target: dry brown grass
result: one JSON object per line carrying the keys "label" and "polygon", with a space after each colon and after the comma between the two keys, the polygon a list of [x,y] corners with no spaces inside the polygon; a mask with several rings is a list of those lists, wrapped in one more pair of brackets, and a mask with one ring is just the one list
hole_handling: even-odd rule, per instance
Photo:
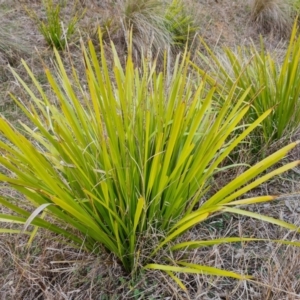
{"label": "dry brown grass", "polygon": [[[5,56],[1,59],[7,59],[10,63],[13,62],[12,57],[17,54],[29,54],[29,45],[27,40],[23,38],[25,32],[20,28],[19,24],[11,20],[11,18],[14,14],[14,10],[4,9],[0,13],[0,17],[2,21],[0,29],[0,52]],[[3,63],[3,61],[0,62]]]}
{"label": "dry brown grass", "polygon": [[[7,300],[48,300],[125,299],[151,299],[248,300],[295,300],[300,299],[300,250],[289,246],[279,246],[270,242],[233,244],[178,253],[177,256],[186,255],[192,262],[225,268],[239,272],[246,271],[255,276],[256,282],[239,282],[231,279],[202,276],[181,275],[181,279],[188,285],[188,293],[183,293],[170,278],[159,272],[155,271],[144,273],[133,279],[123,271],[115,258],[104,251],[98,256],[86,253],[79,249],[73,248],[54,234],[40,230],[31,248],[26,249],[27,237],[20,235],[16,236],[0,234],[0,299]],[[252,25],[246,21],[250,19],[250,10],[239,1],[224,0],[217,3],[213,0],[200,0],[194,3],[195,11],[201,23],[200,32],[214,49],[225,44],[231,46],[249,42],[249,36],[258,40],[258,36],[253,35]],[[220,237],[242,235],[273,239],[299,239],[299,235],[293,236],[285,230],[257,221],[231,215],[216,217],[203,226],[185,234],[191,239],[207,239]],[[253,192],[257,195],[263,194],[295,193],[294,198],[284,198],[272,205],[252,206],[253,211],[263,213],[289,221],[300,226],[300,214],[297,209],[300,198],[297,194],[300,190],[300,175],[295,171],[265,185]],[[14,13],[4,17],[1,21],[16,23],[18,19],[20,28],[24,29],[28,38],[32,55],[24,56],[36,74],[40,74],[39,80],[43,83],[43,67],[34,51],[36,46],[44,60],[50,60],[53,52],[46,49],[46,45],[32,22],[24,13],[18,1],[0,0],[0,6],[9,3],[10,9],[14,9]],[[25,98],[12,77],[7,74],[4,82],[0,82],[0,113],[4,113],[12,122],[16,122],[21,116],[6,93],[11,90],[20,97]],[[81,2],[89,10],[80,24],[83,37],[91,34],[96,22],[109,7],[107,1],[86,0]],[[72,45],[72,58],[79,67],[81,63],[81,54],[78,46]],[[238,169],[217,178],[216,186],[220,185],[231,176],[236,176]],[[20,2],[38,11],[40,1],[24,0]],[[0,185],[1,194],[7,194],[22,202],[20,195],[12,194],[5,186]],[[16,56],[15,67],[19,73],[23,72],[19,65],[21,54]],[[22,36],[17,36],[17,44],[21,45],[25,41]],[[295,159],[299,159],[299,149],[293,153]],[[0,207],[0,213],[4,209]],[[63,59],[68,60],[67,56]]]}
{"label": "dry brown grass", "polygon": [[252,10],[252,20],[256,23],[257,29],[261,32],[270,33],[277,36],[282,37],[287,37],[290,33],[293,23],[293,13],[292,8],[290,4],[287,0],[254,0]]}
{"label": "dry brown grass", "polygon": [[30,48],[28,40],[23,38],[27,32],[23,29],[25,28],[20,28],[18,22],[11,20],[11,19],[14,14],[14,10],[9,8],[4,7],[2,11],[0,10],[0,18],[1,22],[0,31],[0,83],[5,82],[10,78],[7,72],[6,66],[9,64],[14,66],[18,64],[20,56],[28,57],[30,52]]}
{"label": "dry brown grass", "polygon": [[[82,252],[67,245],[62,240],[51,234],[41,230],[30,250],[25,249],[26,241],[22,236],[13,237],[1,236],[0,251],[1,255],[0,266],[2,271],[0,277],[0,299],[83,299],[221,299],[254,299],[279,300],[284,299],[293,300],[300,299],[300,274],[299,270],[300,260],[300,249],[287,246],[279,246],[270,242],[262,243],[245,243],[207,248],[186,252],[178,253],[178,256],[184,256],[195,263],[217,266],[239,272],[245,270],[255,276],[255,281],[242,282],[220,277],[181,275],[181,279],[188,287],[187,294],[180,290],[170,278],[159,272],[155,271],[144,273],[134,279],[125,274],[115,258],[104,252],[99,256]],[[277,239],[284,238],[288,239],[297,238],[288,232],[261,222],[233,216],[217,217],[206,224],[186,234],[183,238],[205,239],[236,235],[255,235],[262,238]],[[272,207],[272,215],[276,215],[300,225],[300,216],[290,211],[283,202],[279,202]],[[270,207],[254,207],[253,211],[266,212],[270,213]]]}

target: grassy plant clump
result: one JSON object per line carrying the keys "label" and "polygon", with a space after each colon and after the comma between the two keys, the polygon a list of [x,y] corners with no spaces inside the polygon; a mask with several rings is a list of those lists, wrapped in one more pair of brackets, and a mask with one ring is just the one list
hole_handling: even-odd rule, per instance
{"label": "grassy plant clump", "polygon": [[[86,89],[79,81],[74,67],[72,80],[68,77],[58,51],[54,49],[58,70],[54,75],[46,67],[45,72],[56,99],[49,98],[25,62],[23,63],[39,94],[35,94],[23,80],[12,70],[16,78],[28,93],[30,101],[14,99],[33,125],[21,124],[26,134],[19,132],[3,115],[0,119],[0,164],[9,172],[0,174],[0,180],[25,195],[29,203],[37,208],[32,212],[20,208],[16,199],[0,196],[0,204],[10,209],[12,214],[0,213],[0,221],[24,224],[23,228],[1,229],[1,232],[29,234],[31,243],[37,228],[41,227],[61,235],[88,251],[98,251],[100,244],[116,256],[127,271],[134,274],[143,268],[166,271],[184,290],[183,284],[175,274],[179,272],[225,276],[244,279],[249,277],[211,266],[191,264],[182,259],[170,262],[171,252],[226,243],[259,240],[252,237],[234,237],[219,239],[180,242],[176,240],[186,231],[214,216],[223,212],[243,215],[279,225],[286,228],[299,231],[297,226],[237,207],[274,200],[274,196],[241,197],[250,190],[272,177],[298,165],[298,161],[287,164],[269,173],[265,171],[282,159],[298,143],[292,143],[253,166],[209,197],[210,181],[221,163],[235,147],[271,113],[271,108],[252,123],[244,127],[244,131],[238,135],[234,134],[241,121],[250,109],[250,105],[244,103],[250,89],[243,91],[232,106],[237,87],[233,85],[231,90],[224,94],[224,105],[220,108],[214,105],[215,87],[206,92],[206,77],[195,81],[189,74],[189,57],[187,53],[176,60],[173,72],[169,77],[167,70],[157,71],[155,63],[143,58],[142,70],[134,66],[130,46],[126,65],[123,69],[113,44],[111,50],[115,59],[112,73],[108,68],[100,34],[100,60],[92,43],[82,49],[87,81]],[[297,245],[296,242],[278,241],[284,243]],[[67,225],[75,230],[67,230]]]}
{"label": "grassy plant clump", "polygon": [[32,19],[35,21],[41,34],[42,34],[46,41],[49,46],[57,48],[58,50],[62,50],[66,48],[66,43],[70,40],[71,36],[75,33],[76,25],[82,17],[84,13],[75,13],[69,21],[68,23],[64,24],[61,15],[62,3],[55,4],[52,0],[44,0],[42,1],[46,14],[46,19],[40,19],[37,14],[33,11],[27,10]]}
{"label": "grassy plant clump", "polygon": [[[281,63],[270,53],[266,51],[262,40],[260,50],[255,46],[244,48],[239,48],[236,52],[230,49],[225,49],[225,57],[216,56],[207,46],[209,57],[199,54],[206,63],[211,76],[209,80],[211,85],[219,84],[219,88],[220,94],[224,93],[224,89],[231,90],[232,86],[237,85],[241,91],[249,90],[245,101],[251,105],[251,108],[246,115],[245,122],[250,123],[262,115],[267,109],[273,108],[272,113],[264,120],[251,137],[251,146],[253,151],[257,153],[258,150],[266,150],[270,145],[279,141],[283,143],[287,143],[293,134],[299,130],[300,124],[300,103],[299,99],[300,95],[300,38],[298,34],[296,22],[288,46]],[[198,68],[199,72],[203,74],[206,72]]]}
{"label": "grassy plant clump", "polygon": [[189,10],[187,5],[181,0],[164,1],[158,0],[119,0],[115,3],[111,4],[111,10],[107,10],[106,16],[102,18],[102,27],[109,37],[113,40],[115,44],[123,44],[128,48],[128,40],[126,35],[129,30],[133,30],[133,51],[135,56],[140,57],[142,52],[147,53],[151,52],[153,57],[161,53],[167,48],[184,48],[194,37],[198,28],[193,13]]}
{"label": "grassy plant clump", "polygon": [[198,29],[195,20],[195,16],[192,10],[187,8],[187,6],[185,2],[181,0],[173,0],[167,8],[165,13],[166,25],[166,29],[171,33],[172,37],[172,44],[181,48],[182,48],[191,42],[196,33]]}
{"label": "grassy plant clump", "polygon": [[268,33],[281,37],[287,37],[290,33],[294,19],[299,12],[300,6],[300,2],[297,0],[254,0],[252,8],[252,19],[257,25],[260,31]]}

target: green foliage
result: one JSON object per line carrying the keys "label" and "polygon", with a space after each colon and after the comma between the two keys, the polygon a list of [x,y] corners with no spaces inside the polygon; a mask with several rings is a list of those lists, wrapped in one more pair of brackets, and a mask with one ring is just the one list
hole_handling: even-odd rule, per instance
{"label": "green foliage", "polygon": [[298,0],[289,0],[288,2],[290,6],[291,7],[294,14],[297,15],[299,14],[300,10],[300,1]]}
{"label": "green foliage", "polygon": [[[195,82],[189,75],[189,56],[185,53],[181,59],[176,60],[171,78],[165,69],[161,72],[156,71],[156,64],[143,59],[142,69],[135,68],[130,47],[125,69],[122,67],[113,44],[113,72],[109,71],[100,35],[100,57],[99,61],[93,44],[89,41],[88,48],[82,47],[86,72],[87,88],[83,88],[73,68],[74,80],[68,77],[58,52],[54,49],[58,70],[54,75],[46,67],[45,71],[56,100],[51,101],[25,62],[23,63],[39,94],[35,94],[16,72],[12,71],[30,97],[30,102],[15,100],[33,125],[21,124],[27,135],[18,131],[4,117],[0,118],[0,164],[10,172],[0,174],[0,180],[23,194],[36,209],[31,213],[20,207],[14,199],[2,196],[0,203],[11,210],[13,214],[0,213],[0,221],[24,224],[24,233],[30,235],[30,243],[36,231],[29,232],[28,226],[42,227],[64,236],[85,249],[95,252],[100,244],[116,255],[127,271],[134,273],[141,268],[163,270],[173,278],[181,287],[185,288],[175,273],[180,272],[226,276],[242,279],[249,277],[213,267],[190,264],[185,261],[170,261],[163,255],[170,251],[259,239],[236,237],[204,241],[175,242],[184,232],[215,215],[224,212],[244,215],[295,230],[299,230],[295,225],[234,207],[273,200],[275,197],[267,196],[236,200],[250,190],[274,176],[296,166],[299,162],[290,163],[269,173],[265,171],[283,158],[297,143],[290,144],[246,171],[206,200],[201,202],[202,196],[207,195],[210,181],[220,164],[236,146],[270,114],[269,110],[244,129],[240,135],[232,136],[238,125],[251,107],[245,101],[250,89],[243,92],[233,106],[236,85],[224,97],[224,105],[220,109],[214,106],[215,87],[206,92],[206,78]],[[19,233],[23,230],[2,228],[0,232]],[[282,243],[300,245],[295,242],[278,241]],[[66,229],[66,224],[73,229]]]}
{"label": "green foliage", "polygon": [[173,0],[167,8],[165,16],[166,22],[166,27],[172,36],[173,43],[178,46],[183,47],[187,45],[192,39],[195,35],[198,29],[198,27],[195,22],[195,18],[192,11],[188,11],[185,4],[183,0]]}
{"label": "green foliage", "polygon": [[[209,80],[212,87],[217,81],[220,95],[224,93],[224,89],[231,90],[233,85],[237,85],[241,92],[250,89],[245,99],[247,103],[252,104],[250,109],[245,118],[245,123],[251,123],[260,116],[268,109],[273,108],[272,112],[261,124],[255,132],[251,139],[251,145],[254,151],[267,148],[271,144],[280,140],[286,143],[295,132],[299,129],[300,123],[300,103],[299,99],[300,95],[300,38],[295,24],[291,36],[289,45],[284,55],[283,61],[279,64],[277,59],[265,50],[262,40],[260,50],[254,46],[247,48],[238,48],[236,53],[229,49],[225,49],[225,58],[218,57],[206,46],[209,56],[200,55],[208,67],[210,76]],[[204,74],[203,70],[199,69],[200,73]]]}
{"label": "green foliage", "polygon": [[67,41],[69,41],[70,37],[74,34],[76,26],[79,20],[83,17],[84,13],[78,14],[79,13],[74,14],[69,22],[63,25],[63,21],[60,16],[62,7],[61,2],[55,5],[52,0],[43,0],[43,5],[46,12],[46,19],[41,21],[35,12],[27,10],[32,19],[35,21],[41,34],[43,35],[46,41],[49,46],[57,48],[59,50],[65,49]]}

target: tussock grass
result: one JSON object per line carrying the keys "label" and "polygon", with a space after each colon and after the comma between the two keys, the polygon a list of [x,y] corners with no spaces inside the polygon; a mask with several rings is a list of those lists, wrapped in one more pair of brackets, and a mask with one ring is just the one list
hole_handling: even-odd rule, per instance
{"label": "tussock grass", "polygon": [[[199,53],[211,75],[209,81],[212,86],[218,84],[221,95],[225,89],[229,90],[233,85],[237,85],[241,91],[251,89],[245,100],[251,107],[245,118],[245,123],[252,122],[264,113],[268,109],[273,108],[272,112],[261,124],[250,138],[249,148],[256,154],[260,152],[263,157],[266,154],[273,143],[278,145],[288,143],[293,136],[299,131],[300,123],[300,116],[298,112],[300,108],[300,103],[299,99],[300,95],[299,83],[300,77],[300,39],[296,21],[291,34],[289,45],[279,63],[272,53],[267,51],[262,39],[260,47],[253,45],[249,47],[239,47],[235,50],[226,47],[222,55],[214,53],[208,46],[204,44],[209,54],[209,58]],[[223,106],[221,96],[217,101]],[[199,69],[200,73],[204,75],[204,71]]]}
{"label": "tussock grass", "polygon": [[[38,228],[45,228],[68,239],[74,244],[89,252],[98,251],[103,247],[118,258],[124,269],[134,277],[145,270],[164,270],[183,290],[187,289],[177,274],[203,274],[228,277],[244,280],[252,277],[216,267],[190,263],[183,259],[167,261],[178,252],[201,247],[262,240],[251,237],[234,237],[209,240],[191,240],[178,243],[177,239],[185,232],[204,223],[220,213],[246,216],[298,231],[297,227],[292,224],[242,209],[238,206],[272,201],[277,198],[273,196],[258,196],[239,200],[241,196],[273,177],[299,165],[300,161],[294,161],[265,174],[268,169],[286,156],[288,152],[297,146],[298,142],[292,143],[259,162],[220,188],[214,193],[210,193],[210,183],[215,173],[220,172],[220,165],[228,156],[273,110],[269,109],[250,124],[239,125],[251,107],[244,102],[250,89],[244,90],[236,100],[237,85],[233,84],[225,94],[218,94],[224,101],[222,106],[215,106],[216,86],[206,91],[207,82],[204,75],[200,82],[192,80],[189,74],[190,56],[185,52],[182,61],[177,58],[172,74],[167,74],[166,70],[156,71],[156,62],[149,64],[144,57],[141,72],[133,63],[130,48],[125,67],[122,67],[114,45],[110,45],[114,54],[113,81],[110,75],[100,30],[99,39],[101,47],[101,56],[99,60],[91,40],[87,47],[82,44],[82,54],[85,65],[88,94],[81,85],[74,67],[73,74],[79,94],[75,91],[67,74],[59,53],[55,50],[57,69],[54,75],[46,67],[45,72],[56,100],[53,104],[47,96],[45,91],[24,61],[24,66],[39,93],[38,97],[15,71],[11,70],[30,98],[31,104],[12,96],[32,125],[21,124],[23,131],[19,130],[2,116],[0,120],[0,132],[4,139],[0,144],[1,153],[0,162],[12,174],[0,173],[0,181],[24,195],[35,208],[33,212],[21,208],[13,198],[0,195],[0,203],[15,214],[1,213],[2,222],[24,224],[24,230],[0,228],[1,233],[29,235],[28,246],[32,244]],[[273,242],[300,245],[295,242],[277,240]],[[28,229],[29,225],[35,225],[33,230]],[[242,125],[243,132],[236,131]],[[74,230],[65,230],[68,225]]]}
{"label": "tussock grass", "polygon": [[[174,253],[175,257],[168,254],[166,250],[161,253],[171,260],[183,258],[197,264],[203,264],[213,267],[220,266],[241,274],[246,270],[254,275],[261,284],[205,275],[177,274],[188,290],[184,293],[168,275],[156,270],[142,271],[137,278],[133,279],[125,273],[117,259],[102,249],[97,255],[67,246],[68,240],[40,229],[30,249],[26,249],[27,238],[21,235],[5,235],[0,233],[0,271],[0,295],[0,299],[74,299],[78,300],[93,299],[163,299],[167,298],[180,299],[245,299],[243,298],[276,300],[281,299],[295,300],[300,293],[299,280],[299,249],[287,246],[278,246],[273,243],[253,243],[245,242],[234,244],[227,244]],[[179,243],[190,239],[199,240],[227,237],[229,233],[238,236],[242,235],[274,239],[297,238],[297,236],[285,235],[287,232],[274,226],[264,224],[260,221],[234,215],[224,216],[219,215],[187,232],[180,238]],[[297,215],[286,208],[283,201],[250,208],[254,212],[265,214],[288,221],[298,226]],[[232,20],[231,16],[238,13],[230,0],[224,0],[216,4],[212,1],[197,1],[203,3],[202,7],[211,12],[207,16],[214,15],[216,23],[220,24],[219,20]],[[279,192],[299,191],[299,178],[291,178],[283,183],[282,177],[277,181],[270,182],[259,189],[252,192],[251,197],[263,194],[278,194],[271,189],[280,187]],[[207,27],[201,31],[209,36],[228,30],[235,32],[234,28],[243,31],[245,26],[243,22],[238,24],[234,22],[223,22],[224,27],[214,27],[215,23],[207,20]],[[215,192],[231,179],[237,177],[231,170],[215,175],[214,180],[216,187]],[[123,36],[123,42],[117,45],[119,52],[126,57],[127,46],[126,35],[119,31],[110,30],[109,34],[116,41]],[[2,112],[12,124],[19,128],[20,112],[11,114],[10,109],[3,108],[7,111]],[[26,99],[25,93],[21,92],[12,78],[9,82],[9,88],[19,99]],[[27,31],[30,35],[32,45],[39,47],[37,28],[28,26]],[[91,9],[91,3],[99,2],[101,7],[108,9],[113,1],[84,0],[84,6]],[[7,186],[0,185],[1,194],[9,194],[11,199],[20,200],[14,193],[10,194]],[[80,50],[73,47],[71,56],[77,58],[73,65],[79,66]],[[225,14],[218,15],[216,5],[227,7]],[[41,64],[34,64],[33,70],[39,74],[43,72]],[[37,1],[24,0],[22,1],[36,9]],[[38,75],[37,79],[45,89],[48,83]],[[32,212],[33,208],[27,205],[22,199],[22,208]],[[7,94],[7,87],[0,84],[0,94]],[[21,227],[7,222],[6,228],[16,229]],[[17,73],[25,77],[23,69],[16,66]],[[52,49],[45,51],[44,56],[52,57]],[[246,20],[241,8],[238,20]],[[96,18],[103,16],[93,11],[90,15]],[[67,74],[72,73],[72,66],[68,65],[66,69]],[[247,164],[247,153],[240,153],[243,158]],[[1,205],[0,213],[9,213]],[[79,72],[79,77],[83,78],[84,68]],[[32,55],[30,61],[36,61],[36,56]],[[234,44],[242,39],[233,39]],[[17,19],[14,15],[12,19],[16,23]],[[113,22],[116,15],[111,14]],[[16,4],[20,1],[8,1]],[[53,94],[48,94],[53,101]],[[297,152],[294,159],[299,159]],[[66,55],[62,61],[67,62]],[[156,232],[156,238],[161,236]],[[65,226],[66,231],[71,229]],[[157,261],[164,258],[160,256]],[[210,44],[215,45],[215,40]],[[224,39],[225,44],[229,41]]]}
{"label": "tussock grass", "polygon": [[293,9],[291,5],[292,1],[282,0],[253,0],[252,13],[251,19],[255,22],[257,26],[259,31],[266,33],[271,33],[278,36],[283,37],[287,37],[289,34],[292,27],[293,21]]}
{"label": "tussock grass", "polygon": [[181,0],[169,0],[165,1],[159,0],[118,0],[108,6],[105,10],[101,11],[104,16],[100,16],[102,29],[105,35],[113,40],[116,45],[123,48],[124,50],[128,49],[128,31],[133,31],[133,39],[132,43],[133,49],[133,55],[137,58],[141,57],[142,53],[146,53],[155,58],[158,54],[162,56],[164,50],[171,48],[173,51],[184,48],[188,43],[192,41],[194,36],[198,29],[196,18],[191,5]]}
{"label": "tussock grass", "polygon": [[[46,15],[44,19],[39,18],[36,12],[26,9],[30,17],[34,20],[37,25],[39,31],[44,37],[46,41],[49,46],[57,48],[59,50],[65,49],[67,43],[74,34],[75,32],[76,26],[79,21],[84,15],[84,11],[77,13],[73,12],[72,16],[66,24],[61,16],[61,11],[63,4],[59,2],[58,4],[54,3],[53,0],[43,0],[42,3],[44,10],[45,8]],[[75,11],[77,2],[71,6],[75,5]],[[79,7],[76,8],[79,9]]]}

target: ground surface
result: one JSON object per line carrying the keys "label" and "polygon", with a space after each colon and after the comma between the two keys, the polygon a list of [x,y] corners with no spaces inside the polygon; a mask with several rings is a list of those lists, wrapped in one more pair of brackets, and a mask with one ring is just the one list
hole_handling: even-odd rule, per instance
{"label": "ground surface", "polygon": [[[125,274],[114,258],[104,253],[97,257],[69,246],[52,234],[41,230],[30,250],[25,247],[27,240],[22,236],[11,236],[0,234],[0,300],[17,299],[56,299],[181,299],[250,299],[254,300],[269,299],[279,300],[284,299],[300,299],[300,250],[289,246],[280,246],[270,243],[243,243],[203,249],[187,253],[193,262],[224,268],[253,275],[257,282],[240,282],[229,279],[201,276],[192,276],[182,275],[181,279],[188,285],[188,293],[184,293],[164,274],[157,272],[147,272],[134,279]],[[0,112],[15,124],[22,117],[7,93],[12,91],[19,97],[25,97],[7,68],[8,62],[21,74],[25,74],[20,64],[20,56],[26,60],[42,83],[46,84],[40,57],[49,62],[53,56],[52,50],[48,48],[33,22],[24,11],[24,4],[42,14],[40,0],[30,1],[0,0],[0,13],[5,13],[0,22],[0,26],[8,26],[10,33],[20,47],[20,52],[0,52]],[[251,1],[213,0],[194,0],[195,9],[201,25],[199,33],[211,47],[219,51],[224,45],[233,48],[241,44],[257,43],[259,39],[256,28],[250,21]],[[192,239],[205,239],[235,235],[257,236],[261,238],[286,239],[300,238],[292,233],[264,223],[234,216],[226,216],[213,219],[203,227],[196,228],[187,234]],[[294,170],[252,192],[256,194],[294,194],[289,196],[284,196],[275,203],[252,207],[253,211],[260,212],[283,219],[300,226],[300,198],[297,194],[300,190],[300,171]],[[87,8],[86,16],[80,23],[84,37],[94,25],[105,8],[105,2],[86,0],[79,2]],[[268,49],[279,51],[284,48],[284,42],[275,35],[264,35]],[[22,197],[0,184],[1,194],[10,194],[21,202]],[[73,59],[77,60],[80,67],[80,51],[77,46],[71,45]],[[297,148],[288,159],[300,159],[300,152]],[[218,178],[220,185],[223,178]],[[0,213],[5,211],[0,207]]]}

